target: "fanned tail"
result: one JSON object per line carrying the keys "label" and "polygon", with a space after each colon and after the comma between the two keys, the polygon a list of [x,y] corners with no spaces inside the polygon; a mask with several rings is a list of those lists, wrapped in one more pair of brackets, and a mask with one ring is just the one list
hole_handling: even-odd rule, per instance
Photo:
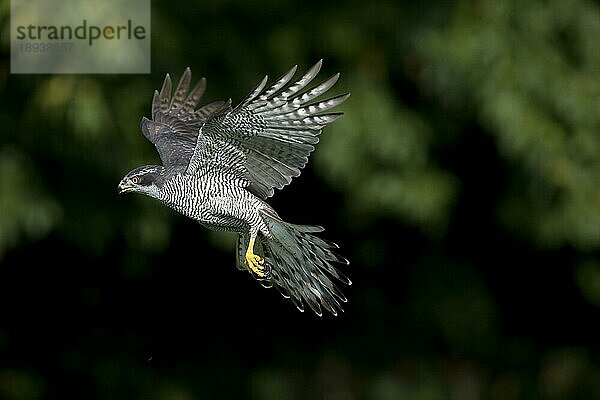
{"label": "fanned tail", "polygon": [[[322,307],[334,315],[343,310],[342,303],[348,302],[346,298],[336,285],[335,280],[351,286],[351,281],[337,269],[336,264],[348,265],[348,261],[336,253],[338,245],[320,238],[314,234],[324,231],[322,227],[286,223],[270,210],[264,209],[261,213],[270,231],[271,238],[259,235],[255,248],[255,253],[264,257],[267,275],[264,279],[256,278],[264,287],[275,287],[285,298],[289,298],[300,311],[304,311],[305,302],[317,315],[322,316]],[[238,241],[238,267],[243,268],[243,256],[248,243],[248,236],[241,235]]]}

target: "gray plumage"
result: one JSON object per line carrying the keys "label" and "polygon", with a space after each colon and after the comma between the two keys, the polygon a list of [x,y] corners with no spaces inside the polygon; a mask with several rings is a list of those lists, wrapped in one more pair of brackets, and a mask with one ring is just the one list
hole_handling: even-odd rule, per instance
{"label": "gray plumage", "polygon": [[319,316],[323,307],[336,316],[346,299],[335,284],[335,280],[350,284],[349,280],[337,269],[336,265],[349,263],[336,253],[337,246],[314,235],[322,231],[320,227],[290,224],[283,221],[265,200],[297,177],[305,166],[324,126],[339,118],[342,114],[327,112],[349,98],[349,93],[318,101],[314,100],[330,89],[339,79],[339,73],[308,90],[308,86],[319,73],[321,60],[296,82],[290,83],[296,72],[296,65],[267,89],[267,76],[237,107],[232,107],[231,100],[214,102],[196,109],[206,87],[206,81],[203,77],[190,91],[191,71],[186,69],[175,90],[168,73],[160,91],[155,91],[152,103],[152,119],[142,118],[141,131],[156,148],[163,166],[146,166],[135,169],[126,175],[119,185],[121,192],[135,191],[153,197],[211,229],[238,232],[237,266],[247,270],[265,287],[275,287],[302,311],[306,302]]}

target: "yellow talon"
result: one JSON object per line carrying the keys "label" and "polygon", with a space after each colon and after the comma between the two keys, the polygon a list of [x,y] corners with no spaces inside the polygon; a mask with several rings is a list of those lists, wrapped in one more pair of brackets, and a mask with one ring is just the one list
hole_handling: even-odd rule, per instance
{"label": "yellow talon", "polygon": [[264,264],[264,258],[261,257],[253,253],[253,248],[255,240],[255,237],[251,237],[250,240],[247,251],[245,255],[245,263],[247,268],[251,271],[258,276],[262,278],[266,276]]}
{"label": "yellow talon", "polygon": [[265,276],[263,263],[264,263],[264,259],[259,256],[255,255],[251,253],[247,253],[246,256],[246,265],[248,269],[261,278]]}

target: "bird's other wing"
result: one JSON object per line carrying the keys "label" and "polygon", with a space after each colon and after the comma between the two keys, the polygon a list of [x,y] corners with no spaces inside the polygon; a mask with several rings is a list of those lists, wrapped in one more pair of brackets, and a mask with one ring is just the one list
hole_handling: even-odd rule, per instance
{"label": "bird's other wing", "polygon": [[184,72],[173,93],[171,77],[167,73],[160,92],[155,90],[152,105],[152,119],[142,118],[141,129],[143,134],[156,148],[165,168],[186,168],[194,151],[199,130],[203,123],[213,115],[218,110],[229,107],[226,102],[218,101],[196,108],[206,88],[206,79],[202,77],[190,91],[191,72],[188,67]]}
{"label": "bird's other wing", "polygon": [[193,174],[208,168],[218,168],[232,173],[233,176],[245,178],[249,190],[259,197],[264,199],[274,194],[274,188],[280,189],[291,182],[292,178],[299,176],[316,144],[323,127],[340,117],[343,113],[325,113],[347,100],[349,93],[318,101],[313,101],[329,90],[339,79],[338,73],[309,90],[305,89],[320,71],[323,60],[319,60],[307,73],[294,83],[289,84],[297,69],[296,65],[270,87],[266,88],[268,78],[266,76],[251,94],[235,108],[221,109],[208,119],[201,129],[187,172]]}

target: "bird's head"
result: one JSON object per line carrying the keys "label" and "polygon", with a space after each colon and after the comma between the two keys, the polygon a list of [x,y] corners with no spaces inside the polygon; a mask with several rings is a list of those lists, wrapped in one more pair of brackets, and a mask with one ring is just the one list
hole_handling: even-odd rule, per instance
{"label": "bird's head", "polygon": [[145,166],[137,168],[129,172],[120,182],[118,186],[119,193],[135,192],[145,194],[154,197],[158,197],[159,190],[156,181],[162,173],[164,168],[161,166],[156,166],[152,165],[150,166]]}

